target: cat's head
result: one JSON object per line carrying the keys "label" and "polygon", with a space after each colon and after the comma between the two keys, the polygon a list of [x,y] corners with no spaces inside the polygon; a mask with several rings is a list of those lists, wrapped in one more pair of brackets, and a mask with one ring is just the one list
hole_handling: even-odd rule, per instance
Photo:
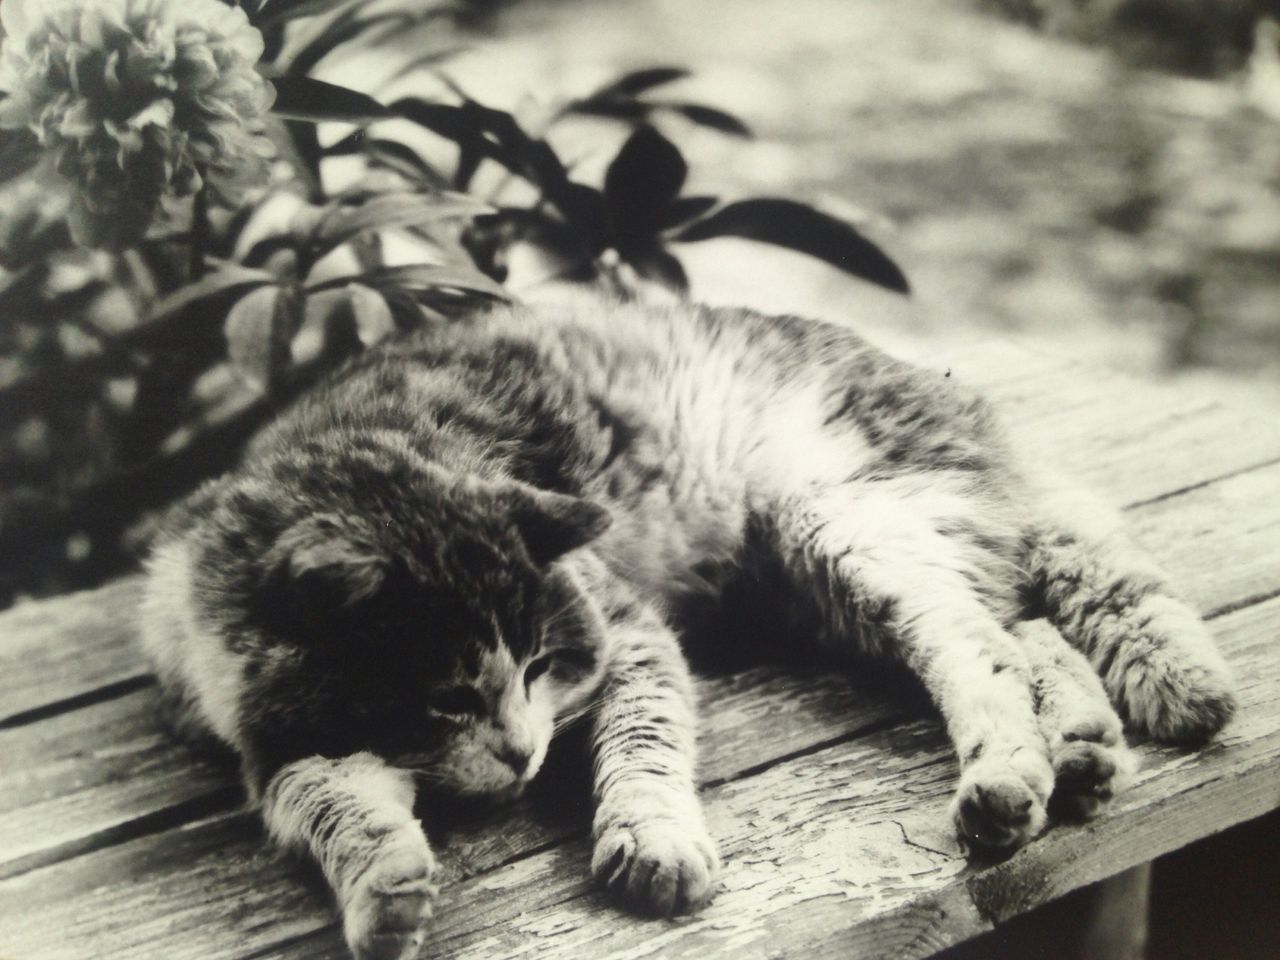
{"label": "cat's head", "polygon": [[[369,475],[361,485],[327,479],[328,489],[302,498],[260,488],[242,495],[238,523],[257,522],[253,559],[228,563],[239,571],[214,602],[229,602],[239,613],[225,621],[229,639],[239,625],[254,641],[243,645],[246,665],[241,715],[247,742],[283,760],[307,753],[335,754],[366,749],[421,772],[422,779],[461,793],[505,793],[517,790],[537,772],[560,717],[586,705],[603,675],[603,619],[566,557],[601,534],[609,524],[607,511],[583,499],[542,491],[511,480],[484,480],[419,469],[409,484]],[[246,533],[236,529],[229,540],[243,548]]]}

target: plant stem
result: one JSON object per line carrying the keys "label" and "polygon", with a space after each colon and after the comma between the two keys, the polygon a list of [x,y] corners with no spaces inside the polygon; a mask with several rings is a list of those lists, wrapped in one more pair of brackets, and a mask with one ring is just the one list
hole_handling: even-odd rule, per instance
{"label": "plant stem", "polygon": [[188,273],[188,282],[196,282],[204,276],[206,264],[205,257],[209,240],[210,228],[208,213],[208,188],[206,172],[202,167],[199,171],[202,183],[194,198],[192,216],[190,254]]}

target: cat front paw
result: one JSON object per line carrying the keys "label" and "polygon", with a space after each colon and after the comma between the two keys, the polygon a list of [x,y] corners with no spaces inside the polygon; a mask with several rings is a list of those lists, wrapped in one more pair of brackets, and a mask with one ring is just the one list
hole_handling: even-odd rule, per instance
{"label": "cat front paw", "polygon": [[973,854],[988,857],[1005,855],[1024,845],[1043,830],[1047,820],[1046,807],[1049,777],[1041,775],[1040,766],[1049,774],[1047,761],[1035,763],[1036,771],[1027,771],[1025,763],[1017,765],[983,759],[971,764],[964,772],[951,806],[952,816],[958,839]]}
{"label": "cat front paw", "polygon": [[355,960],[405,960],[416,955],[423,941],[437,889],[431,880],[437,866],[427,844],[410,841],[378,856],[350,890],[343,911],[344,935]]}
{"label": "cat front paw", "polygon": [[592,868],[596,881],[637,912],[664,917],[692,911],[709,899],[719,868],[719,860],[713,843],[700,822],[689,823],[678,820],[649,820],[636,823],[621,823],[606,828],[595,841]]}

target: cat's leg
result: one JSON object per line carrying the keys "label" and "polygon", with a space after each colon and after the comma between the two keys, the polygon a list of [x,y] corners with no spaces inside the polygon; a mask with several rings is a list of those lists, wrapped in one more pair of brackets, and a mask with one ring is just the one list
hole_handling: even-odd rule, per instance
{"label": "cat's leg", "polygon": [[1064,521],[1064,513],[1029,530],[1027,564],[1051,622],[1089,659],[1122,717],[1138,730],[1166,742],[1197,744],[1208,739],[1225,725],[1234,712],[1235,702],[1229,671],[1204,623],[1189,606],[1174,597],[1159,571],[1118,533],[1105,526],[1105,513],[1085,517],[1078,508],[1072,518]]}
{"label": "cat's leg", "polygon": [[1135,759],[1124,742],[1121,721],[1114,711],[1100,681],[1083,655],[1068,644],[1051,624],[1042,619],[1018,623],[1012,630],[1022,643],[1031,667],[1036,709],[1054,772],[1054,787],[1049,803],[1050,814],[1063,819],[1088,819],[1096,815],[1124,783],[1136,767]]}
{"label": "cat's leg", "polygon": [[1024,843],[1043,829],[1054,775],[1033,706],[1030,668],[1021,644],[1003,626],[979,591],[995,574],[985,568],[982,548],[944,531],[950,526],[937,515],[943,499],[933,495],[917,498],[895,496],[886,485],[845,485],[795,498],[778,512],[778,532],[784,561],[799,584],[811,590],[825,618],[833,644],[897,655],[920,677],[943,717],[960,760],[961,778],[951,810],[959,839],[975,852],[1008,851]]}
{"label": "cat's leg", "polygon": [[421,825],[413,814],[414,786],[411,773],[394,768],[369,753],[360,753],[340,759],[312,757],[286,765],[271,777],[261,795],[261,812],[270,835],[285,847],[311,852],[335,893],[341,913],[345,938],[356,960],[397,960],[415,955],[422,941],[436,890],[431,880],[436,864]]}
{"label": "cat's leg", "polygon": [[593,716],[594,790],[595,799],[593,872],[598,881],[637,911],[665,916],[693,909],[708,898],[720,866],[714,844],[709,837],[696,791],[694,694],[687,666],[675,636],[655,610],[630,600],[614,604],[609,616],[610,654],[607,676]]}

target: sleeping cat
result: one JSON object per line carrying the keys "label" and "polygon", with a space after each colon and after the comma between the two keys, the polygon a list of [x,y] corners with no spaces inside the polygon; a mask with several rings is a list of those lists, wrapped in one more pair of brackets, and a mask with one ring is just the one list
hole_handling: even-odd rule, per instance
{"label": "sleeping cat", "polygon": [[1098,812],[1128,764],[1119,717],[1160,740],[1197,744],[1220,730],[1234,709],[1226,669],[1201,622],[1111,530],[1088,530],[1037,497],[1015,467],[985,405],[945,378],[891,360],[845,330],[811,321],[691,307],[656,309],[617,304],[586,308],[496,308],[472,321],[420,333],[360,356],[254,440],[239,470],[201,489],[176,510],[153,552],[143,613],[144,641],[182,726],[214,735],[239,753],[247,790],[277,842],[311,852],[335,891],[349,948],[358,958],[396,958],[416,952],[432,907],[434,858],[413,808],[416,782],[463,794],[516,795],[538,771],[557,725],[584,713],[591,723],[595,806],[593,871],[598,880],[636,910],[664,915],[694,909],[711,894],[719,863],[695,796],[693,699],[672,613],[690,598],[719,594],[731,576],[769,567],[785,587],[776,598],[817,645],[894,658],[919,676],[941,713],[961,763],[952,816],[961,841],[974,852],[1009,851],[1036,835],[1053,813],[1084,818]]}

